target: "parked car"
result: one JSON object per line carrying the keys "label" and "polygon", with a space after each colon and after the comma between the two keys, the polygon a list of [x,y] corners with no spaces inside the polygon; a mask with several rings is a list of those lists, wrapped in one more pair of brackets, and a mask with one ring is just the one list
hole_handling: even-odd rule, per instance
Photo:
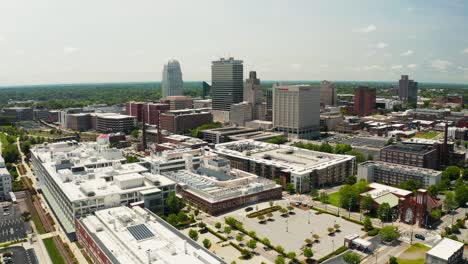
{"label": "parked car", "polygon": [[425,240],[425,236],[421,234],[415,234],[415,237],[421,240]]}
{"label": "parked car", "polygon": [[244,211],[249,212],[253,210],[253,207],[248,207],[244,209],[246,210]]}

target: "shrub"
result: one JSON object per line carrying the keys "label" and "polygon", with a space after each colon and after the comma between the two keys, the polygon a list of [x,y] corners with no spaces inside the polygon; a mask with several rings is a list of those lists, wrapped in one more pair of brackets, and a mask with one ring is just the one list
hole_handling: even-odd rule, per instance
{"label": "shrub", "polygon": [[269,213],[271,213],[277,211],[281,209],[281,206],[273,206],[260,210],[256,211],[252,213],[247,214],[247,217],[250,218],[255,218],[259,216],[265,215]]}
{"label": "shrub", "polygon": [[379,230],[377,229],[373,229],[367,232],[368,236],[374,236],[378,234],[379,232]]}

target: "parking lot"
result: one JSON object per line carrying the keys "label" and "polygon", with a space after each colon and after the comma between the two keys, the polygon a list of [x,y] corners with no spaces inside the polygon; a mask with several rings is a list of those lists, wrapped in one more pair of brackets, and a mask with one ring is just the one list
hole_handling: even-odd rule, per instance
{"label": "parking lot", "polygon": [[0,207],[0,243],[6,242],[10,241],[24,238],[26,235],[26,231],[24,222],[22,221],[21,212],[18,205],[9,205],[5,207]]}
{"label": "parking lot", "polygon": [[12,254],[11,261],[8,263],[13,263],[17,264],[21,263],[22,264],[37,264],[38,262],[34,249],[29,249],[27,250],[23,247],[17,246],[13,246],[15,247],[3,248],[5,249],[0,249],[0,253],[3,254],[7,252],[13,253]]}

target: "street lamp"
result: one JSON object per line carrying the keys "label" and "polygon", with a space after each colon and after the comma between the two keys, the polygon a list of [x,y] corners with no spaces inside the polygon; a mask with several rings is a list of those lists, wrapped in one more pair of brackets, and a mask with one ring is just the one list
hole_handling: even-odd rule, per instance
{"label": "street lamp", "polygon": [[286,232],[288,232],[288,219],[286,219]]}
{"label": "street lamp", "polygon": [[349,202],[349,214],[348,218],[352,218],[350,216],[351,210],[351,206],[353,199],[354,198],[350,197]]}
{"label": "street lamp", "polygon": [[308,224],[310,224],[311,211],[309,209],[308,218]]}

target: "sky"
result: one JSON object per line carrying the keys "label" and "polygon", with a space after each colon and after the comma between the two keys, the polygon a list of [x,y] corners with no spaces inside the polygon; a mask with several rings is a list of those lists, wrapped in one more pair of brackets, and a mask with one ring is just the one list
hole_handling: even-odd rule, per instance
{"label": "sky", "polygon": [[211,60],[231,56],[244,61],[244,72],[255,70],[261,80],[322,80],[397,81],[401,74],[409,74],[411,78],[421,82],[441,82],[468,83],[468,1],[462,0],[340,0],[254,0],[170,0],[86,0],[74,1],[52,0],[0,0],[0,85],[107,82],[160,81],[164,63],[170,59],[177,59],[181,65],[184,80],[211,80]]}

